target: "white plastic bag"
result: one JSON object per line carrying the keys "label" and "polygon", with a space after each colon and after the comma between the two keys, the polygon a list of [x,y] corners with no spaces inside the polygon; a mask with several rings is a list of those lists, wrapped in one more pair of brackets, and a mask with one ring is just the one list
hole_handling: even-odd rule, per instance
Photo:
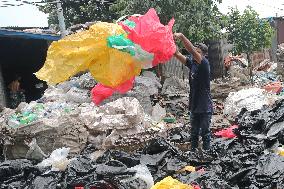
{"label": "white plastic bag", "polygon": [[161,107],[158,103],[153,107],[152,115],[152,119],[157,122],[163,121],[162,120],[166,115],[166,109]]}
{"label": "white plastic bag", "polygon": [[44,160],[36,166],[43,167],[52,166],[52,171],[65,171],[66,168],[69,163],[71,161],[67,159],[68,153],[69,155],[70,148],[66,148],[64,147],[55,150],[51,153],[50,157]]}
{"label": "white plastic bag", "polygon": [[149,189],[154,185],[154,181],[152,176],[146,165],[139,164],[141,165],[138,165],[128,169],[128,170],[132,171],[136,171],[136,173],[134,177],[127,179],[122,180],[121,182],[129,182],[136,179],[140,179],[145,182],[145,184],[148,186],[145,188],[141,186],[135,189]]}
{"label": "white plastic bag", "polygon": [[224,114],[228,116],[235,117],[239,114],[242,108],[246,108],[248,111],[252,111],[260,109],[265,105],[268,105],[269,103],[267,96],[265,96],[264,91],[263,89],[255,88],[250,88],[248,89],[243,89],[237,92],[230,93],[225,102],[224,110]]}

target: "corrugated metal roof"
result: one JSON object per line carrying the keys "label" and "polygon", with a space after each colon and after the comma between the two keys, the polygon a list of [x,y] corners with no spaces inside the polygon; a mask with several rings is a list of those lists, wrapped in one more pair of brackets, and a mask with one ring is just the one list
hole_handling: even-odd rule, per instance
{"label": "corrugated metal roof", "polygon": [[36,29],[34,28],[41,29],[49,29],[49,27],[26,27],[18,26],[14,26],[10,25],[12,26],[4,26],[0,28],[4,29],[17,30],[32,29]]}
{"label": "corrugated metal roof", "polygon": [[62,37],[58,35],[49,34],[37,33],[26,32],[22,31],[12,30],[0,28],[0,37],[12,37],[16,38],[33,39],[37,39],[51,41],[56,41],[60,39]]}

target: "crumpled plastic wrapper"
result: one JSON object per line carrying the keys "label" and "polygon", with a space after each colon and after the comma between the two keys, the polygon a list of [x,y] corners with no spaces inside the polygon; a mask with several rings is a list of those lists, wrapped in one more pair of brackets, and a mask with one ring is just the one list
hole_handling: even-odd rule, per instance
{"label": "crumpled plastic wrapper", "polygon": [[226,116],[234,118],[235,117],[239,114],[242,109],[242,108],[246,108],[248,111],[252,111],[260,109],[264,106],[267,105],[271,104],[270,98],[265,94],[265,90],[258,88],[250,88],[246,89],[243,89],[237,92],[233,92],[229,94],[229,95],[226,99],[224,105],[225,103],[224,109],[224,113]]}

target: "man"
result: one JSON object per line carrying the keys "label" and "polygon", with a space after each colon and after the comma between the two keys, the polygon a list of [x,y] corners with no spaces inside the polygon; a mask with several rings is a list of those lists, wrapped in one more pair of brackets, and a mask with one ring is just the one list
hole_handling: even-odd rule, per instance
{"label": "man", "polygon": [[10,107],[13,109],[17,108],[18,106],[21,102],[25,102],[26,101],[24,93],[24,91],[25,90],[21,89],[20,85],[21,77],[17,76],[16,76],[14,80],[8,85],[8,87],[10,90]]}
{"label": "man", "polygon": [[177,50],[175,56],[179,61],[187,66],[190,70],[190,75],[189,79],[190,83],[190,106],[191,138],[191,150],[193,151],[197,150],[200,130],[203,142],[203,150],[210,150],[210,140],[211,136],[210,127],[211,119],[213,111],[213,105],[211,96],[210,91],[210,66],[208,60],[204,57],[207,53],[208,49],[206,45],[200,43],[194,47],[192,43],[181,33],[175,33],[174,35],[175,39],[179,39],[183,44],[186,50],[192,55],[191,58],[183,55]]}

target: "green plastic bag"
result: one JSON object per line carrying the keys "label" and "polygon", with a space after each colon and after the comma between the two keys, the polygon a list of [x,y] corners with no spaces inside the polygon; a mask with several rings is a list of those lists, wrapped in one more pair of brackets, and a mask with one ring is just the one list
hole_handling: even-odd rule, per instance
{"label": "green plastic bag", "polygon": [[130,54],[134,58],[141,63],[143,69],[144,68],[145,69],[152,68],[152,62],[154,58],[154,54],[153,53],[149,53],[141,48],[141,46],[133,43],[132,41],[124,37],[126,36],[122,35],[114,35],[116,36],[111,36],[107,38],[107,43],[108,47],[115,48],[123,52],[126,52]]}
{"label": "green plastic bag", "polygon": [[129,26],[131,28],[135,28],[136,24],[136,23],[127,19],[128,20],[123,21],[123,24]]}
{"label": "green plastic bag", "polygon": [[134,43],[130,40],[124,37],[126,36],[122,35],[114,35],[116,36],[111,36],[107,38],[107,43],[108,47],[116,48],[117,49],[123,52],[127,52],[128,53],[132,56],[135,56]]}

